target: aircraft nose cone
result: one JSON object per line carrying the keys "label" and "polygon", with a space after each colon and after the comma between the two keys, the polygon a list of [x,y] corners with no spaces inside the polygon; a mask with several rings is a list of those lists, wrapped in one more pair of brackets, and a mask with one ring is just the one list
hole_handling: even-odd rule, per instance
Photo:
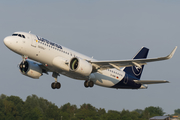
{"label": "aircraft nose cone", "polygon": [[10,43],[10,41],[9,37],[5,37],[7,38],[4,38],[4,44],[8,47]]}

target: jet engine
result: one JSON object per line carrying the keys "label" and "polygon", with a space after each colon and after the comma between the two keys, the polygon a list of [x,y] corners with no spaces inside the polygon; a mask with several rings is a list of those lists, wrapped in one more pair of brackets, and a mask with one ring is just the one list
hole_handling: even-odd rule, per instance
{"label": "jet engine", "polygon": [[89,76],[92,72],[93,68],[91,64],[87,61],[80,58],[77,58],[75,57],[71,59],[70,62],[69,67],[71,71],[75,71],[74,72],[84,76]]}
{"label": "jet engine", "polygon": [[24,61],[22,61],[19,66],[20,71],[22,74],[35,79],[39,79],[39,78],[42,74],[42,70],[37,63],[34,63],[36,62],[25,60],[27,61],[22,62]]}

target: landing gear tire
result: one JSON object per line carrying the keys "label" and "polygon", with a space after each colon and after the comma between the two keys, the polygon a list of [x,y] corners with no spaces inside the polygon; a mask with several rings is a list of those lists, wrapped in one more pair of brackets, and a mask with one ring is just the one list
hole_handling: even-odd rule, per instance
{"label": "landing gear tire", "polygon": [[61,85],[59,82],[54,82],[51,84],[51,88],[54,89],[60,89]]}
{"label": "landing gear tire", "polygon": [[84,84],[84,85],[87,89],[89,87],[88,82],[89,81],[85,81]]}
{"label": "landing gear tire", "polygon": [[92,81],[89,82],[89,87],[93,87],[94,86],[94,82]]}
{"label": "landing gear tire", "polygon": [[59,89],[60,89],[61,85],[58,81],[56,84],[56,88]]}
{"label": "landing gear tire", "polygon": [[94,82],[92,81],[86,81],[85,80],[84,85],[86,88],[91,87],[95,86],[94,85]]}
{"label": "landing gear tire", "polygon": [[56,88],[54,81],[51,85],[51,88],[54,89]]}

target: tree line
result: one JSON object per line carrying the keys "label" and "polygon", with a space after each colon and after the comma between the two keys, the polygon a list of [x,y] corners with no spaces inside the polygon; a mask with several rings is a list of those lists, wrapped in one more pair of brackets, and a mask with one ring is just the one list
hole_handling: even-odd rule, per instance
{"label": "tree line", "polygon": [[[16,96],[7,96],[3,94],[1,94],[0,99],[0,120],[147,120],[151,117],[156,116],[161,116],[165,114],[162,109],[163,108],[150,106],[145,108],[144,110],[138,109],[131,111],[123,109],[122,111],[109,110],[107,111],[103,108],[96,108],[90,104],[86,104],[86,103],[82,104],[79,109],[76,105],[72,105],[69,103],[63,105],[63,106],[59,107],[53,103],[41,97],[39,97],[35,95],[28,96],[24,102],[20,97]],[[176,109],[178,110],[175,110],[175,114],[180,114],[180,109]]]}

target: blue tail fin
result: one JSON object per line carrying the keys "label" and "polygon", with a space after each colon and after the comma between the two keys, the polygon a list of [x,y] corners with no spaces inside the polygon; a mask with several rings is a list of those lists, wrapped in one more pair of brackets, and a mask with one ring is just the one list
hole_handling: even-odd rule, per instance
{"label": "blue tail fin", "polygon": [[[143,71],[144,65],[142,65],[141,68],[140,68],[136,66],[128,67],[124,68],[124,71],[128,74],[137,78],[138,79],[140,79],[141,75]],[[149,50],[148,48],[144,47],[137,53],[137,55],[132,59],[140,59],[147,58],[147,57]]]}

